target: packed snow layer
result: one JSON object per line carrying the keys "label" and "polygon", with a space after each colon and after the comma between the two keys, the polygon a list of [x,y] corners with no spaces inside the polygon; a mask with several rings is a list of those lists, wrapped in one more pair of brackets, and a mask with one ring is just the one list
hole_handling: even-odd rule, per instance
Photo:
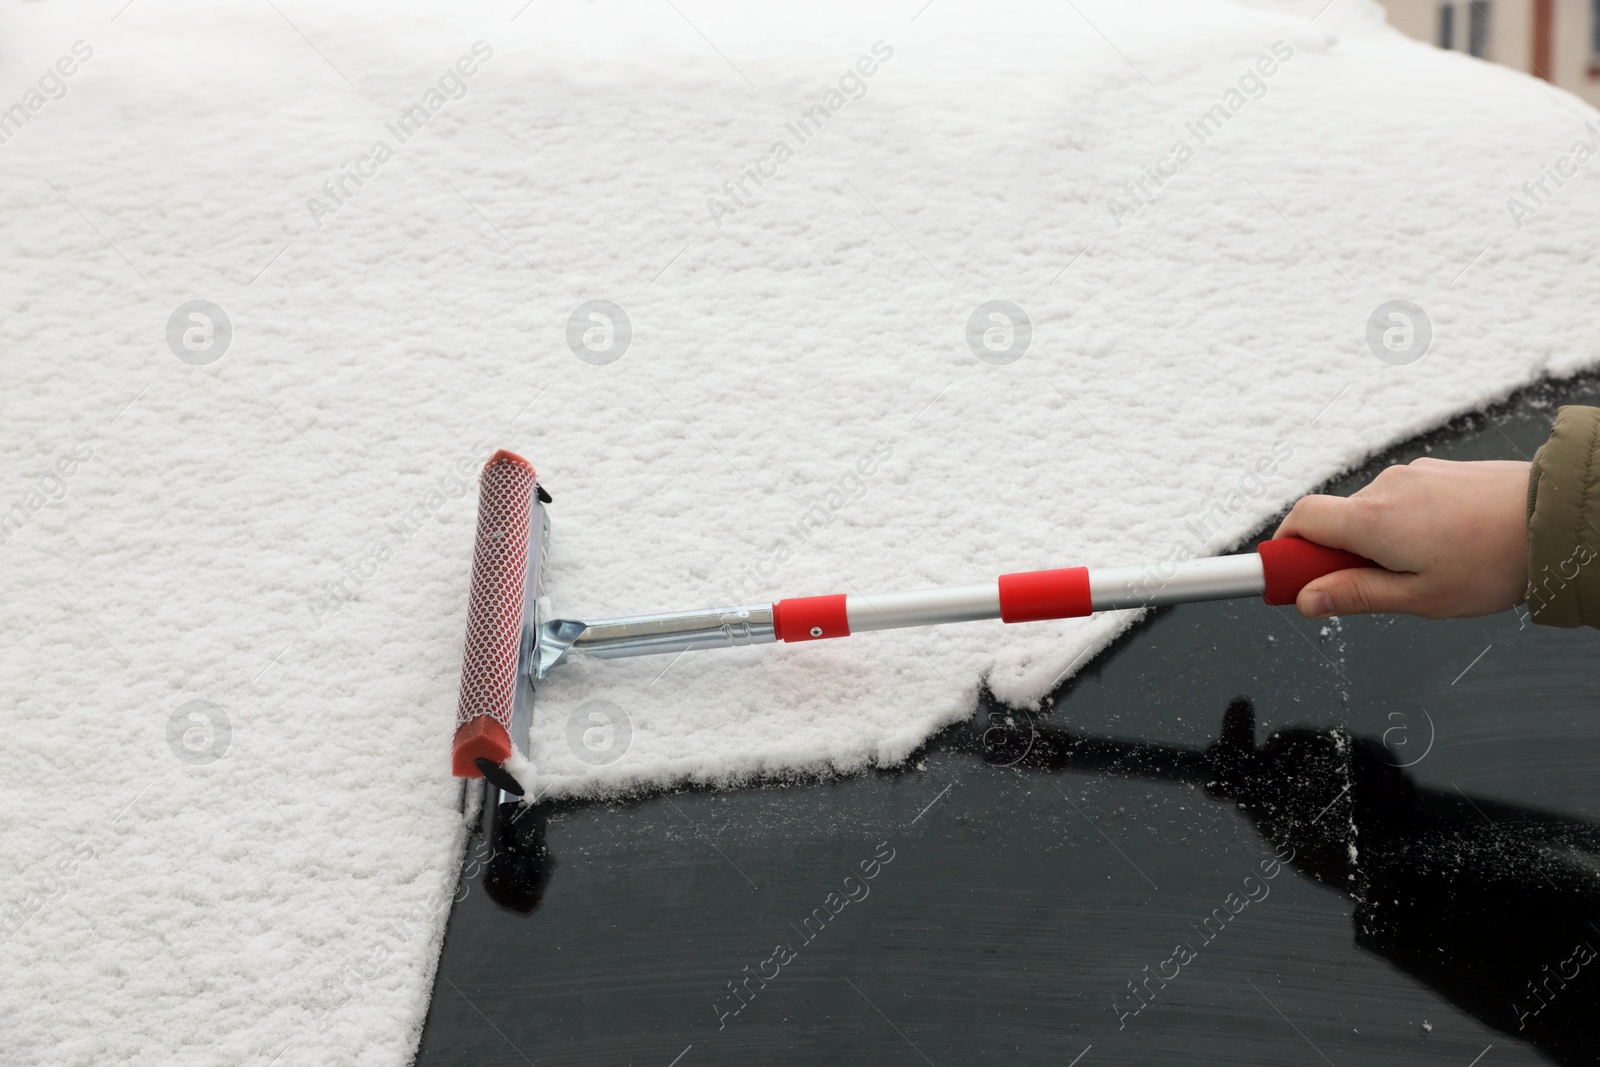
{"label": "packed snow layer", "polygon": [[[473,471],[496,446],[532,457],[553,497],[552,602],[575,618],[976,581],[1010,570],[1168,560],[1226,549],[1304,490],[1372,450],[1550,374],[1593,363],[1596,207],[1585,105],[1527,76],[1400,39],[1367,0],[1244,7],[1216,0],[798,5],[502,3],[362,12],[294,1],[223,7],[141,0],[122,6],[5,5],[0,60],[0,274],[0,511],[0,700],[4,713],[0,1048],[11,1063],[403,1063],[414,1049],[463,844],[448,765],[474,527]],[[552,795],[891,765],[969,710],[982,679],[1010,702],[1036,701],[1130,621],[1112,617],[1011,627],[995,623],[560,669],[541,694],[532,747],[538,786]],[[1372,312],[1394,298],[1416,302],[1431,321],[1431,349],[1409,365],[1379,360],[1366,339]],[[597,299],[624,309],[610,324],[574,312]],[[979,306],[999,299],[1027,315],[993,320]]]}

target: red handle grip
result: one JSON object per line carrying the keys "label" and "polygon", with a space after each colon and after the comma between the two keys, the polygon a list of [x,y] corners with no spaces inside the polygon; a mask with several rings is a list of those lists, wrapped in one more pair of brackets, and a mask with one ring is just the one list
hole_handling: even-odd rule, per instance
{"label": "red handle grip", "polygon": [[850,636],[845,594],[819,596],[783,599],[773,605],[774,635],[779,641],[792,642]]}
{"label": "red handle grip", "polygon": [[1262,541],[1257,550],[1263,562],[1265,602],[1270,605],[1287,605],[1295,603],[1299,592],[1312,580],[1335,571],[1356,568],[1376,568],[1378,564],[1353,553],[1316,544],[1293,536]]}

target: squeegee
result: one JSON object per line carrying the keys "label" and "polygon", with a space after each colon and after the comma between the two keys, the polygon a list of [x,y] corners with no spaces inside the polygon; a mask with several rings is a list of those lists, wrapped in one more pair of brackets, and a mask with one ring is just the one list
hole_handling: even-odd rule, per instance
{"label": "squeegee", "polygon": [[550,528],[545,506],[550,500],[529,461],[503,449],[491,456],[482,473],[461,687],[453,749],[453,774],[465,778],[486,777],[513,800],[525,791],[506,766],[514,750],[526,758],[534,687],[572,653],[607,659],[773,643],[837,639],[871,631],[995,619],[1014,624],[1086,616],[1102,611],[1257,596],[1270,605],[1292,605],[1304,584],[1341,569],[1377,566],[1363,557],[1291,536],[1261,542],[1253,552],[1168,563],[1100,568],[1074,567],[1013,573],[976,584],[865,595],[836,594],[782,599],[775,602],[582,621],[554,617],[544,591]]}

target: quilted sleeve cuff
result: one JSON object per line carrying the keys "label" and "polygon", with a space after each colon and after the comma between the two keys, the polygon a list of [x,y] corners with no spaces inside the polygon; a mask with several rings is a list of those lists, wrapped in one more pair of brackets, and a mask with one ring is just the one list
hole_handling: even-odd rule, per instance
{"label": "quilted sleeve cuff", "polygon": [[1589,566],[1595,561],[1600,540],[1600,421],[1600,407],[1564,406],[1560,408],[1549,440],[1536,452],[1531,466],[1528,499],[1529,581],[1526,593],[1530,616],[1535,623],[1557,627],[1600,626],[1600,565]]}

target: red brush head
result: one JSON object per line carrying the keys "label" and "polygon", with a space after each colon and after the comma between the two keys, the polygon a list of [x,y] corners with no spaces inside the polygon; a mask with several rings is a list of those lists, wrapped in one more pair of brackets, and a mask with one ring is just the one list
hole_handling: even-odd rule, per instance
{"label": "red brush head", "polygon": [[510,729],[515,695],[530,545],[530,525],[537,475],[528,460],[502,449],[489,458],[481,475],[478,517],[457,722],[452,751],[452,774],[468,778],[483,777],[475,762],[480,757],[500,765],[511,755]]}

